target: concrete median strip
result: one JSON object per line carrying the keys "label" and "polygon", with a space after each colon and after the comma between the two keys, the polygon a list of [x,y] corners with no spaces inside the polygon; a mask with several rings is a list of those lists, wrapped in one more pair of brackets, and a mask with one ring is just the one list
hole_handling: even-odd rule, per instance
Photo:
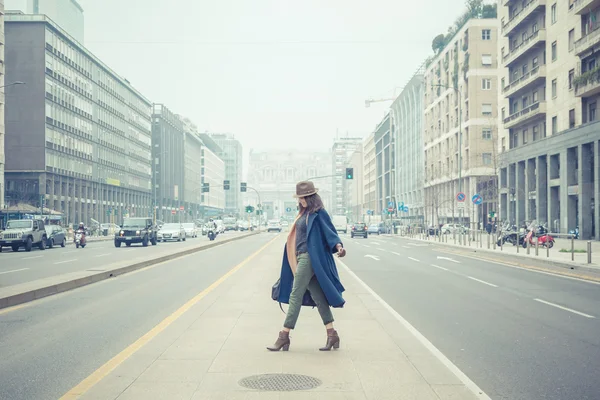
{"label": "concrete median strip", "polygon": [[106,270],[100,272],[94,271],[80,271],[51,277],[16,285],[0,288],[0,309],[6,308],[29,302],[84,286],[154,265],[189,255],[221,245],[246,238],[262,232],[252,232],[246,234],[204,244],[196,247],[190,248],[154,258],[141,260],[136,262],[128,261],[107,266]]}

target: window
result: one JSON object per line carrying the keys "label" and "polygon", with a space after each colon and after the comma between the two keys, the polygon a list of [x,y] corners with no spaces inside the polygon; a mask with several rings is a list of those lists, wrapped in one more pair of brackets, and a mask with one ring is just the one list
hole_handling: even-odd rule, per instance
{"label": "window", "polygon": [[491,40],[491,30],[489,29],[483,29],[482,32],[482,40]]}
{"label": "window", "polygon": [[483,128],[482,131],[482,139],[485,140],[491,140],[492,138],[492,132],[490,128]]}
{"label": "window", "polygon": [[552,117],[552,133],[553,135],[557,133],[558,126],[557,125],[557,116],[553,116],[555,117]]}
{"label": "window", "polygon": [[483,79],[482,80],[482,90],[491,90],[491,79],[485,78]]}
{"label": "window", "polygon": [[532,68],[534,68],[538,67],[539,61],[538,62],[538,57],[534,57],[532,60]]}
{"label": "window", "polygon": [[538,138],[539,132],[539,128],[536,124],[532,129],[533,141],[536,141]]}
{"label": "window", "polygon": [[492,154],[490,153],[482,153],[482,161],[484,165],[491,165],[492,163]]}
{"label": "window", "polygon": [[589,111],[588,116],[588,122],[596,121],[597,105],[596,101],[592,103],[590,103],[588,107]]}
{"label": "window", "polygon": [[528,64],[524,64],[522,67],[522,76],[525,76],[527,74],[528,70]]}
{"label": "window", "polygon": [[487,116],[491,116],[492,114],[492,105],[490,104],[482,104],[482,114]]}
{"label": "window", "polygon": [[557,41],[554,41],[551,46],[551,53],[553,63],[557,58]]}
{"label": "window", "polygon": [[523,109],[527,108],[529,104],[528,102],[528,98],[527,96],[523,96],[522,99],[522,109]]}
{"label": "window", "polygon": [[557,79],[553,79],[552,82],[551,91],[552,89],[552,98],[556,98],[557,96]]}
{"label": "window", "polygon": [[539,100],[538,96],[538,92],[536,91],[534,91],[532,95],[533,103],[534,104],[538,102]]}
{"label": "window", "polygon": [[568,34],[568,48],[569,52],[573,50],[574,40],[574,29],[571,29]]}
{"label": "window", "polygon": [[485,66],[491,66],[492,64],[492,55],[490,54],[483,54],[482,57],[482,65]]}
{"label": "window", "polygon": [[569,109],[569,127],[570,129],[575,127],[576,124],[575,119],[575,109],[571,109],[570,111]]}
{"label": "window", "polygon": [[505,80],[504,76],[501,80],[501,89],[504,89],[505,87]]}
{"label": "window", "polygon": [[573,88],[574,70],[575,69],[571,69],[569,72],[568,78],[569,84],[569,90],[572,90]]}
{"label": "window", "polygon": [[537,21],[536,23],[535,21],[532,26],[532,34],[534,34],[539,30],[538,25]]}
{"label": "window", "polygon": [[553,24],[557,22],[557,7],[556,3],[551,6],[551,23]]}
{"label": "window", "polygon": [[524,129],[522,132],[522,142],[523,144],[527,144],[528,138],[527,140],[528,134],[528,129]]}
{"label": "window", "polygon": [[505,117],[505,108],[503,107],[501,111],[502,115],[502,119],[506,118]]}

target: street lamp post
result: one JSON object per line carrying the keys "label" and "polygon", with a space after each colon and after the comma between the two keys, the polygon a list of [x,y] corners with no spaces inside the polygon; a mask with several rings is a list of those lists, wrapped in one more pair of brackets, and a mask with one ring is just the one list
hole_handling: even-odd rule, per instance
{"label": "street lamp post", "polygon": [[[459,155],[458,160],[458,193],[462,192],[462,104],[461,93],[459,89],[452,86],[443,85],[439,84],[436,84],[431,87],[440,87],[448,89],[452,89],[456,92],[458,96],[459,106],[459,118],[458,147],[458,151]],[[459,210],[459,224],[462,225],[462,220],[463,210],[461,207]]]}
{"label": "street lamp post", "polygon": [[3,86],[0,86],[0,89],[12,86],[19,85],[25,85],[25,82],[17,81],[14,82]]}

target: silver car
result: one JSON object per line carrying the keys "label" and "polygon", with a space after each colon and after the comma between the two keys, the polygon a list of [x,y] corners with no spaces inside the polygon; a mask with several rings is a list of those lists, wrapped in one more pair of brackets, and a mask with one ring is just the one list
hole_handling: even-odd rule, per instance
{"label": "silver car", "polygon": [[157,238],[163,242],[170,241],[185,241],[187,236],[183,224],[177,223],[167,223],[162,226],[158,232]]}

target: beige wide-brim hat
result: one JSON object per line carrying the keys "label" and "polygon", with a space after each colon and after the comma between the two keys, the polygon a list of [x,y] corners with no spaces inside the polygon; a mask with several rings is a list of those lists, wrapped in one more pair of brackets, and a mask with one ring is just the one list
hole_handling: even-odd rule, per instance
{"label": "beige wide-brim hat", "polygon": [[299,198],[305,197],[313,195],[317,193],[319,189],[314,186],[313,182],[309,181],[302,181],[296,184],[296,194],[292,197]]}

